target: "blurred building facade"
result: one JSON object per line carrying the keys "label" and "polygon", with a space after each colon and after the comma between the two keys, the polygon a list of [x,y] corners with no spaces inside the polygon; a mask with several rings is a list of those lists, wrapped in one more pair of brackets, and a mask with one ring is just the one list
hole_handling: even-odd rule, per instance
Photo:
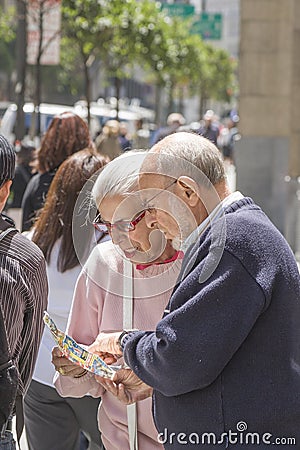
{"label": "blurred building facade", "polygon": [[263,208],[288,239],[295,252],[300,252],[300,223],[299,219],[300,203],[300,111],[299,107],[300,89],[300,69],[298,53],[300,44],[300,0],[241,0],[241,33],[240,56],[240,98],[239,102],[241,139],[236,152],[237,168],[237,184],[240,189],[254,198]]}

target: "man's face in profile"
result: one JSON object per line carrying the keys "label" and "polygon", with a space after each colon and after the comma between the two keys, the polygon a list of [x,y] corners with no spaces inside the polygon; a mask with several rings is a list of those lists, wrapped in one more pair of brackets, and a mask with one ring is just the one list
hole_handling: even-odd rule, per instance
{"label": "man's face in profile", "polygon": [[177,180],[171,178],[160,174],[141,174],[139,182],[140,192],[139,192],[145,208],[147,210],[145,218],[146,223],[149,228],[157,227],[163,232],[166,238],[171,240],[174,248],[178,250],[181,244],[191,232],[188,218],[191,214],[187,205],[182,201],[178,195],[178,191]]}

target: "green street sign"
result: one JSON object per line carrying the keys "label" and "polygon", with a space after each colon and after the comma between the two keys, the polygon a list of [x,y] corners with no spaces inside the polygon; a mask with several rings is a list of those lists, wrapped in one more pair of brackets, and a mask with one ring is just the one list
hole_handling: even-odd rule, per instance
{"label": "green street sign", "polygon": [[193,23],[191,30],[191,34],[200,34],[203,39],[220,40],[222,35],[222,14],[218,13],[201,13],[199,19]]}
{"label": "green street sign", "polygon": [[162,3],[161,6],[162,10],[164,10],[168,16],[180,16],[184,18],[189,18],[194,15],[195,7],[195,6],[187,4],[181,3],[183,4],[177,3],[170,4],[166,3]]}

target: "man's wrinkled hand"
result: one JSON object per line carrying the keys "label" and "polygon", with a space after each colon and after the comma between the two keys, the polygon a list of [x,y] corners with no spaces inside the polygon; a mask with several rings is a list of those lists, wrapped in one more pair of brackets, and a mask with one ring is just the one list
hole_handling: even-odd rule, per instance
{"label": "man's wrinkled hand", "polygon": [[95,376],[96,381],[102,385],[105,389],[113,395],[118,398],[118,400],[124,404],[128,405],[145,399],[152,395],[153,389],[137,377],[137,375],[130,369],[119,369],[114,375],[113,380],[110,380],[106,378]]}

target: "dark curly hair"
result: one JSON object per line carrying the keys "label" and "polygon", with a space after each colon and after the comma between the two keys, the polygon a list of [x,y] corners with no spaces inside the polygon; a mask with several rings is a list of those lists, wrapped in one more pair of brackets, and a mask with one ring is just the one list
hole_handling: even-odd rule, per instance
{"label": "dark curly hair", "polygon": [[79,116],[72,112],[67,111],[54,117],[51,122],[50,125],[42,139],[40,148],[38,154],[37,169],[42,173],[48,172],[58,168],[63,161],[68,157],[78,151],[85,148],[93,148],[93,144],[91,140],[87,123]]}

